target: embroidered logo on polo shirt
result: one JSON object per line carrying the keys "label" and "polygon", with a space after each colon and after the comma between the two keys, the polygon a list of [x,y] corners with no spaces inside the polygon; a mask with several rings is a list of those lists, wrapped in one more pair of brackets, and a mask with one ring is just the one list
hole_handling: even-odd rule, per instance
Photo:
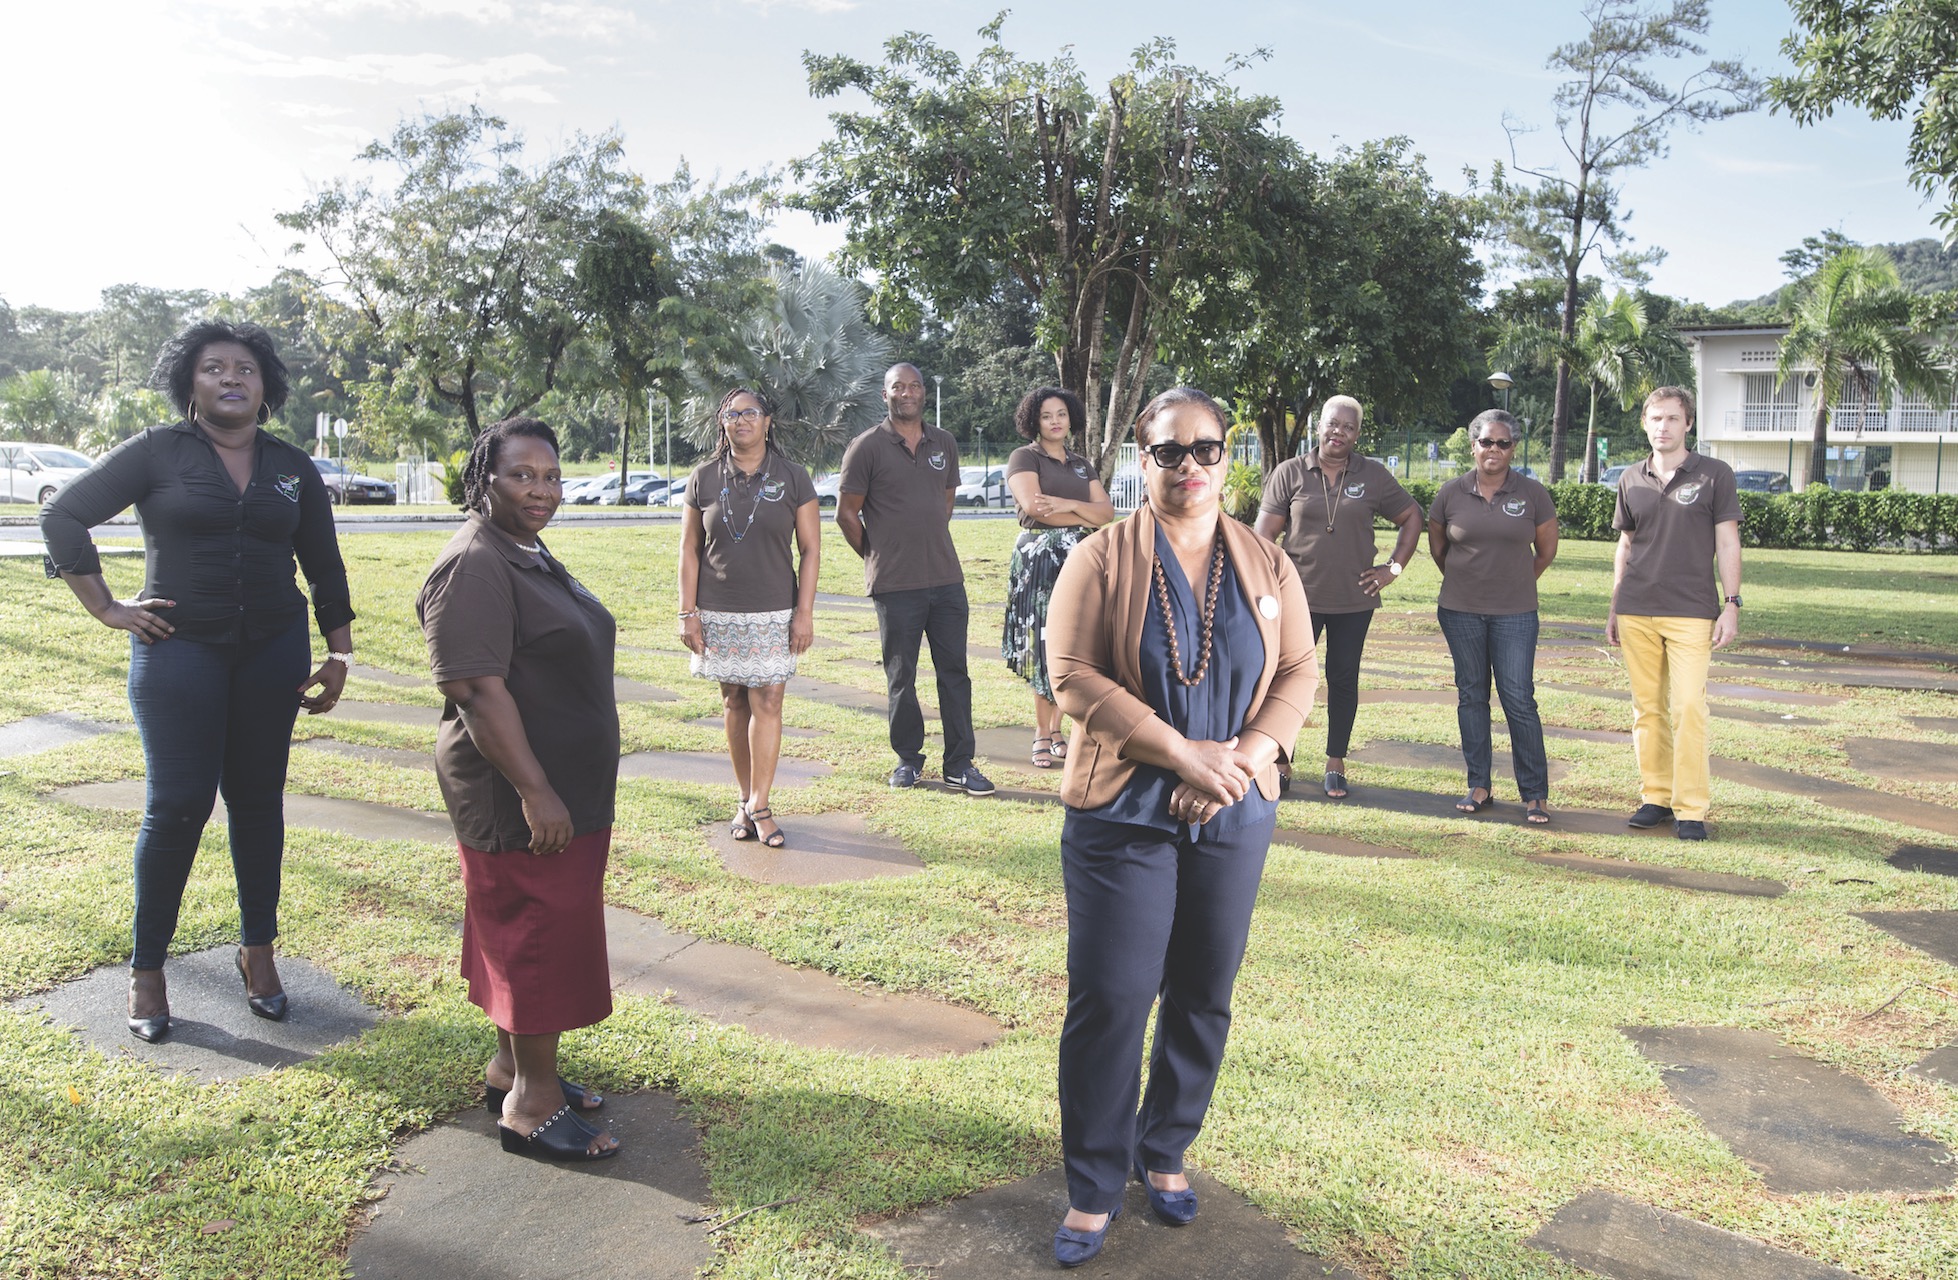
{"label": "embroidered logo on polo shirt", "polygon": [[947,465],[946,455],[941,451],[928,455],[927,462],[934,470],[943,471]]}
{"label": "embroidered logo on polo shirt", "polygon": [[780,502],[786,493],[786,483],[779,479],[770,479],[762,487],[759,495],[761,500],[772,502]]}
{"label": "embroidered logo on polo shirt", "polygon": [[275,486],[280,494],[289,500],[296,503],[299,499],[300,476],[294,475],[282,475],[276,477]]}
{"label": "embroidered logo on polo shirt", "polygon": [[1358,482],[1346,486],[1343,491],[1344,496],[1349,499],[1359,500],[1365,498],[1366,488],[1365,482]]}
{"label": "embroidered logo on polo shirt", "polygon": [[1528,505],[1526,501],[1520,500],[1508,500],[1502,505],[1502,509],[1505,514],[1512,517],[1522,517],[1527,513]]}
{"label": "embroidered logo on polo shirt", "polygon": [[1086,479],[1090,478],[1091,473],[1090,469],[1085,462],[1075,462],[1072,467],[1073,473],[1079,478]]}
{"label": "embroidered logo on polo shirt", "polygon": [[1672,496],[1674,501],[1681,505],[1692,505],[1696,500],[1704,486],[1702,482],[1695,482],[1680,487]]}

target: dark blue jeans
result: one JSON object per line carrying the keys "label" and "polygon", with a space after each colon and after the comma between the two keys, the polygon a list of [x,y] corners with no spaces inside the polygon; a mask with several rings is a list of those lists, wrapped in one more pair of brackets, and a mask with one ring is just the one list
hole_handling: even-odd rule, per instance
{"label": "dark blue jeans", "polygon": [[1365,644],[1374,611],[1370,609],[1352,613],[1334,614],[1313,613],[1311,617],[1315,643],[1324,632],[1325,640],[1319,651],[1327,692],[1327,742],[1325,755],[1329,758],[1343,759],[1347,754],[1358,705],[1360,667]]}
{"label": "dark blue jeans", "polygon": [[276,938],[283,844],[283,797],[292,731],[299,707],[299,686],[309,673],[310,645],[307,625],[302,621],[280,636],[236,645],[208,644],[174,638],[147,645],[133,639],[127,690],[146,756],[147,802],[134,849],[135,917],[132,969],[161,969],[176,928],[181,901],[203,831],[220,790],[225,798],[244,945],[266,945]]}
{"label": "dark blue jeans", "polygon": [[972,763],[976,745],[972,721],[972,695],[967,663],[968,599],[962,582],[943,586],[881,593],[872,597],[878,616],[883,666],[887,681],[889,741],[899,761],[923,769],[924,719],[915,688],[921,639],[929,644],[935,674],[939,714],[944,737],[943,771],[948,777],[961,773]]}
{"label": "dark blue jeans", "polygon": [[1437,608],[1439,624],[1452,654],[1458,693],[1458,723],[1469,789],[1490,788],[1492,747],[1490,704],[1491,677],[1504,709],[1518,790],[1523,801],[1548,799],[1548,769],[1542,727],[1534,695],[1533,669],[1539,629],[1538,613],[1488,615]]}

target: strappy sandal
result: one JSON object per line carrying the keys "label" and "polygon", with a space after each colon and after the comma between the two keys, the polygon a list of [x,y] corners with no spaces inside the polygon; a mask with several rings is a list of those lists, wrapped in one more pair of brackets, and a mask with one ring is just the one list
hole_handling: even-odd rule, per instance
{"label": "strappy sandal", "polygon": [[763,820],[773,821],[772,807],[765,807],[749,813],[749,817],[757,824],[754,829],[754,836],[760,840],[764,847],[773,848],[782,848],[786,842],[786,834],[777,823],[775,832],[765,837],[760,835],[758,823]]}
{"label": "strappy sandal", "polygon": [[1526,821],[1531,824],[1538,825],[1550,825],[1552,818],[1543,800],[1531,801],[1526,807]]}
{"label": "strappy sandal", "polygon": [[1051,737],[1051,745],[1050,750],[1052,758],[1056,761],[1064,761],[1067,757],[1067,743],[1065,735],[1058,732]]}
{"label": "strappy sandal", "polygon": [[1474,814],[1488,808],[1494,803],[1492,791],[1481,800],[1477,800],[1471,790],[1455,803],[1455,809],[1459,812],[1465,814]]}
{"label": "strappy sandal", "polygon": [[747,800],[743,799],[737,806],[736,814],[730,823],[729,835],[733,840],[740,841],[757,839],[757,830],[747,809]]}
{"label": "strappy sandal", "polygon": [[1044,736],[1035,736],[1030,759],[1033,767],[1044,770],[1052,767],[1054,757],[1051,740]]}

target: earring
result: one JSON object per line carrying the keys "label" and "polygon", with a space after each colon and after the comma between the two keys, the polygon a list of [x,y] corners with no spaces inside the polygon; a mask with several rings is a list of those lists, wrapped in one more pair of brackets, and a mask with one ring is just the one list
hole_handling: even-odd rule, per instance
{"label": "earring", "polygon": [[188,403],[186,411],[186,421],[194,426],[197,422],[197,412],[194,400]]}
{"label": "earring", "polygon": [[261,401],[256,418],[258,425],[263,426],[270,422],[271,412],[268,405]]}

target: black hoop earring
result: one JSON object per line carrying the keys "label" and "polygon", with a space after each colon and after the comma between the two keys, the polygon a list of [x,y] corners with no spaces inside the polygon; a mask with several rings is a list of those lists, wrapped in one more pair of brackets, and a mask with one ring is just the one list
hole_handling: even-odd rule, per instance
{"label": "black hoop earring", "polygon": [[191,401],[187,406],[186,411],[186,421],[194,426],[197,422],[197,415],[195,402]]}
{"label": "black hoop earring", "polygon": [[269,407],[266,403],[261,402],[256,418],[257,422],[260,426],[266,425],[270,421],[271,413]]}

